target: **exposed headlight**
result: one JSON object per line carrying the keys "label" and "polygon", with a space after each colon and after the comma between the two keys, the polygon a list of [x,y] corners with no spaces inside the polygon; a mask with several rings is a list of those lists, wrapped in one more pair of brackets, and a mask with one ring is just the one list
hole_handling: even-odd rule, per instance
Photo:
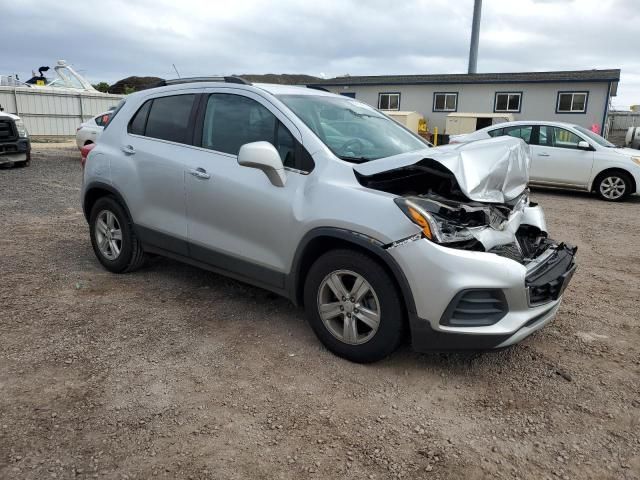
{"label": "exposed headlight", "polygon": [[639,165],[640,165],[640,157],[631,157],[631,160],[635,163]]}
{"label": "exposed headlight", "polygon": [[437,243],[444,244],[471,240],[474,237],[471,231],[465,226],[454,223],[443,217],[435,215],[427,211],[415,202],[405,198],[402,197],[394,199],[395,202],[410,220],[421,227],[423,235],[428,239]]}
{"label": "exposed headlight", "polygon": [[19,120],[15,120],[15,124],[18,135],[21,138],[28,138],[28,133],[26,129],[22,120],[18,119]]}

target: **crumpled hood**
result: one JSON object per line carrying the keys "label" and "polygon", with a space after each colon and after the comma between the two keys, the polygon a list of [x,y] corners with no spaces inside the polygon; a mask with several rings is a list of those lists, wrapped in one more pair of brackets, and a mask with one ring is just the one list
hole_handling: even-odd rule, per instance
{"label": "crumpled hood", "polygon": [[525,190],[529,179],[530,154],[528,145],[520,139],[505,136],[490,139],[426,149],[377,160],[354,166],[354,170],[360,175],[368,176],[412,165],[428,158],[439,163],[453,174],[463,194],[473,201],[492,203],[505,203],[515,198]]}

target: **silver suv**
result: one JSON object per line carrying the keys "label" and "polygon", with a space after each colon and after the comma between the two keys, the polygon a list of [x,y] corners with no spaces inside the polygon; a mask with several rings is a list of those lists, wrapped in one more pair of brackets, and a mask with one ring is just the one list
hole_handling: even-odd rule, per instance
{"label": "silver suv", "polygon": [[355,362],[377,361],[394,351],[408,331],[415,350],[505,347],[514,344],[551,321],[560,307],[561,296],[574,270],[575,247],[549,240],[541,207],[528,201],[528,147],[521,139],[503,138],[435,148],[382,113],[353,99],[309,88],[274,85],[252,85],[236,77],[168,81],[163,86],[129,95],[118,107],[85,165],[82,201],[95,254],[104,267],[119,274],[141,267],[146,252],[168,256],[271,290],[305,307],[312,328],[328,350]]}

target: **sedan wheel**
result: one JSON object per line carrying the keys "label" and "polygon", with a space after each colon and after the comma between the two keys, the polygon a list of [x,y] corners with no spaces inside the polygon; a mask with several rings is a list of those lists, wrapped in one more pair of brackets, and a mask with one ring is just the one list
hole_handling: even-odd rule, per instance
{"label": "sedan wheel", "polygon": [[320,316],[327,330],[335,337],[346,344],[357,345],[363,344],[370,340],[377,332],[380,324],[380,304],[376,293],[369,283],[360,275],[350,270],[338,270],[327,275],[320,285],[317,304]]}
{"label": "sedan wheel", "polygon": [[598,192],[603,199],[610,201],[617,201],[625,197],[628,191],[628,186],[627,181],[623,176],[612,174],[601,179],[598,188]]}

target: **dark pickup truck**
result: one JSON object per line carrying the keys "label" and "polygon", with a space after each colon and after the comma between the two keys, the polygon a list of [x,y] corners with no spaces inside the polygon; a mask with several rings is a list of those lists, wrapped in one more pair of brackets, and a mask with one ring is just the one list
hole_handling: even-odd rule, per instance
{"label": "dark pickup truck", "polygon": [[5,164],[11,164],[21,167],[27,166],[30,162],[31,152],[31,147],[29,137],[22,121],[18,116],[4,112],[0,110],[0,165]]}

